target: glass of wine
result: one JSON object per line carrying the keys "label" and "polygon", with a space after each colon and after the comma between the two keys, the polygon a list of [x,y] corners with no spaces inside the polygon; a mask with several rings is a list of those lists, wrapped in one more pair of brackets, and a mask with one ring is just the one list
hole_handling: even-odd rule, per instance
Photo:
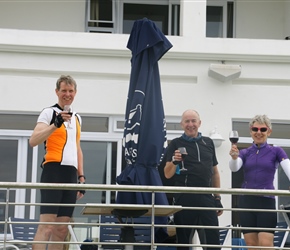
{"label": "glass of wine", "polygon": [[[72,108],[70,105],[64,105],[64,109],[63,110],[68,112],[68,114],[72,116],[73,113]],[[71,123],[71,120],[69,120],[68,119],[66,128],[68,129],[72,129],[71,125],[70,127]]]}
{"label": "glass of wine", "polygon": [[236,144],[238,142],[239,138],[238,131],[234,130],[230,132],[229,136],[229,140],[230,140],[232,144]]}
{"label": "glass of wine", "polygon": [[[229,140],[231,141],[232,145],[234,145],[238,142],[239,138],[238,131],[233,130],[233,132],[232,130],[229,134]],[[233,155],[231,156],[238,155],[238,153],[234,152],[230,154]]]}
{"label": "glass of wine", "polygon": [[182,169],[181,167],[180,171],[186,171],[187,170],[184,166],[184,160],[188,153],[187,152],[185,147],[179,147],[178,149],[180,152],[182,156]]}

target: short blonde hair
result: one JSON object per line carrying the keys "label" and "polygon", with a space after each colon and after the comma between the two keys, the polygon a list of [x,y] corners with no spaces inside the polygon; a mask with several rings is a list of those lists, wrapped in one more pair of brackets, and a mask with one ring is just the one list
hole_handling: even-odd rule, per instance
{"label": "short blonde hair", "polygon": [[272,129],[272,126],[271,121],[268,117],[267,115],[255,115],[257,116],[253,117],[249,124],[249,127],[252,127],[255,122],[259,123],[260,124],[266,124],[267,127],[271,129]]}
{"label": "short blonde hair", "polygon": [[56,89],[59,90],[60,90],[60,86],[61,82],[65,82],[68,85],[73,85],[76,91],[77,89],[77,85],[75,80],[69,75],[61,75],[59,79],[57,80],[56,85]]}

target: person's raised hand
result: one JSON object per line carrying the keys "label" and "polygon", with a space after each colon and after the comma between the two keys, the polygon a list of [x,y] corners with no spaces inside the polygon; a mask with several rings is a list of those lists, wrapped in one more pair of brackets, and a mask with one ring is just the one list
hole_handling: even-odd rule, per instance
{"label": "person's raised hand", "polygon": [[229,153],[234,161],[235,160],[238,158],[239,154],[239,150],[237,146],[238,145],[233,144],[231,147],[231,149]]}

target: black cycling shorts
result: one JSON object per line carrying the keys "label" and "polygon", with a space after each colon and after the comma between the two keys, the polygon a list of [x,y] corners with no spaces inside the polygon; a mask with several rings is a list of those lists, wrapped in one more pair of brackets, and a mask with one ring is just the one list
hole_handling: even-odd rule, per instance
{"label": "black cycling shorts", "polygon": [[[60,165],[60,163],[51,162],[44,165],[41,177],[41,183],[70,183],[77,184],[77,170],[74,166]],[[69,190],[45,189],[41,189],[41,203],[66,204],[75,204],[77,196],[77,190]],[[72,217],[75,205],[69,206],[51,206],[41,205],[40,208],[40,214],[57,214],[58,217],[65,216]]]}
{"label": "black cycling shorts", "polygon": [[245,234],[248,233],[257,232],[255,233],[262,232],[268,232],[274,234],[274,230],[269,229],[259,230],[255,229],[255,227],[264,228],[276,228],[277,220],[277,212],[267,212],[267,210],[276,210],[275,199],[268,197],[248,195],[240,195],[239,206],[240,208],[255,209],[264,209],[266,212],[258,212],[250,211],[240,212],[240,223],[242,227],[253,227],[253,229],[244,229],[241,231]]}

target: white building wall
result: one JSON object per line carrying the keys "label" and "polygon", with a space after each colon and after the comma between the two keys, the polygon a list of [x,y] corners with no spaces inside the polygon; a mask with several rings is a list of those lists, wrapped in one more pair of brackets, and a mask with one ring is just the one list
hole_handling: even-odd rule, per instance
{"label": "white building wall", "polygon": [[236,0],[236,38],[268,39],[285,39],[285,17],[288,15],[284,11],[288,1],[252,1]]}
{"label": "white building wall", "polygon": [[[222,188],[231,188],[231,173],[228,168],[230,143],[227,139],[232,126],[232,118],[248,119],[257,114],[266,114],[274,120],[290,122],[290,115],[287,109],[289,97],[290,73],[289,69],[290,55],[289,42],[284,40],[270,40],[205,38],[205,13],[206,1],[187,1],[183,0],[182,5],[183,14],[182,37],[168,37],[174,47],[159,61],[165,116],[178,118],[185,109],[193,108],[199,111],[202,121],[201,132],[206,136],[216,126],[219,132],[226,140],[217,150],[221,179]],[[124,115],[130,75],[130,52],[126,47],[129,35],[80,33],[76,32],[42,31],[7,29],[0,29],[0,112],[32,112],[39,113],[41,109],[54,103],[57,99],[54,92],[56,79],[62,74],[71,74],[78,82],[78,93],[73,107],[81,113],[96,115]],[[222,60],[227,64],[235,64],[243,66],[240,78],[227,82],[221,82],[208,76],[208,71],[210,64],[221,64]],[[226,211],[220,219],[220,225],[230,224],[230,213]],[[231,201],[230,196],[223,195],[223,203],[225,207],[231,207]],[[273,36],[280,36],[281,30]],[[282,10],[281,4],[278,9]],[[250,15],[249,20],[254,17]],[[244,13],[249,10],[244,9]]]}
{"label": "white building wall", "polygon": [[[84,32],[86,23],[85,15],[86,11],[86,0],[72,1],[63,1],[45,0],[31,1],[19,0],[21,1],[10,0],[10,1],[0,1],[0,28],[32,30],[55,31],[61,31]],[[267,39],[283,39],[290,34],[289,19],[289,1],[285,0],[281,1],[253,1],[235,0],[235,25],[236,38]],[[192,1],[180,0],[181,9],[185,15],[181,16],[181,36],[191,36],[197,38],[205,36],[205,24],[206,16],[205,11],[207,0],[197,1]]]}
{"label": "white building wall", "polygon": [[19,0],[10,0],[8,1],[0,1],[0,28],[33,30],[54,31],[66,31],[81,32],[85,31],[85,11],[86,5],[85,0],[71,1],[40,0],[35,1]]}

